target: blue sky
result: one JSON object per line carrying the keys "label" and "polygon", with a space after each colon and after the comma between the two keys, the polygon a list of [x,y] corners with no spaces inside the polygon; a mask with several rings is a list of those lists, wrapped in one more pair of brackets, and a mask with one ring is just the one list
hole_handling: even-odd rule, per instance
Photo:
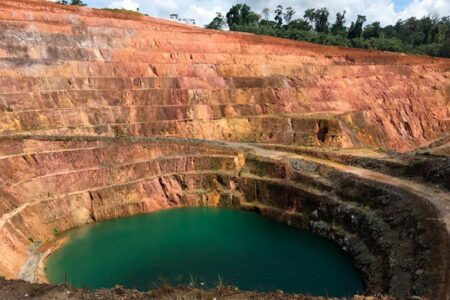
{"label": "blue sky", "polygon": [[412,2],[412,0],[396,0],[392,1],[394,2],[395,9],[398,11],[400,11],[404,9],[405,9],[406,6]]}
{"label": "blue sky", "polygon": [[214,17],[216,12],[226,13],[231,6],[236,3],[243,2],[249,4],[255,12],[260,13],[263,8],[267,7],[273,10],[279,3],[285,7],[291,6],[295,9],[297,13],[294,17],[302,17],[305,9],[310,8],[328,7],[333,17],[336,12],[345,10],[347,13],[347,23],[356,18],[357,14],[361,14],[366,15],[369,22],[376,21],[381,21],[382,25],[392,24],[400,18],[406,18],[412,16],[420,17],[425,15],[437,13],[442,16],[446,15],[450,15],[450,0],[267,0],[263,1],[259,0],[83,0],[90,6],[100,8],[105,7],[135,9],[139,7],[140,11],[150,15],[164,18],[168,18],[170,13],[177,13],[180,17],[196,19],[198,25],[204,25]]}

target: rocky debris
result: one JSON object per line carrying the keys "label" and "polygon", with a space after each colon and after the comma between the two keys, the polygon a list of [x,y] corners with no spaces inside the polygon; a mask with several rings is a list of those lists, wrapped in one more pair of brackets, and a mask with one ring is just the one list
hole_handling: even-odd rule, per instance
{"label": "rocky debris", "polygon": [[420,157],[411,163],[406,169],[406,175],[415,178],[419,177],[423,178],[434,185],[439,193],[440,187],[450,190],[450,156],[436,156],[432,155],[424,157],[425,156]]}
{"label": "rocky debris", "polygon": [[7,281],[0,278],[0,299],[27,299],[46,300],[50,299],[61,300],[69,299],[78,300],[105,300],[158,299],[164,300],[181,299],[191,300],[198,299],[207,299],[211,300],[218,299],[242,300],[246,299],[289,300],[390,300],[395,298],[384,296],[355,296],[347,298],[337,298],[319,297],[307,295],[287,294],[280,290],[273,292],[262,292],[242,291],[235,287],[230,286],[218,287],[213,289],[207,290],[195,287],[171,286],[163,286],[147,292],[141,292],[134,290],[125,289],[119,286],[111,289],[90,290],[84,289],[76,289],[66,285],[57,286],[42,284],[32,284],[22,281]]}
{"label": "rocky debris", "polygon": [[0,16],[0,132],[4,135],[23,134],[117,136],[173,136],[206,139],[346,148],[370,146],[405,152],[427,144],[449,134],[450,116],[448,106],[450,60],[390,53],[338,48],[274,38],[229,32],[211,31],[148,17],[84,8],[75,8],[37,0],[3,0]]}

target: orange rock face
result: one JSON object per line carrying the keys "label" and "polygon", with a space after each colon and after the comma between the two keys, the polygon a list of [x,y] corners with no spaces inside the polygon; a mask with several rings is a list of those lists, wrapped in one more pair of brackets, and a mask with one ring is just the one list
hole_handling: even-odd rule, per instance
{"label": "orange rock face", "polygon": [[2,0],[0,14],[0,105],[3,112],[0,116],[0,133],[5,134],[29,133],[59,135],[164,136],[194,137],[221,140],[346,147],[376,146],[401,151],[409,151],[448,134],[450,126],[450,60],[329,47],[280,39],[236,33],[211,31],[147,17],[133,16],[84,8],[55,5],[46,1]]}
{"label": "orange rock face", "polygon": [[[368,294],[384,293],[402,298],[421,296],[431,299],[446,299],[450,293],[450,192],[450,162],[444,156],[450,152],[450,60],[331,47],[239,33],[211,31],[147,17],[62,5],[36,0],[0,0],[0,276],[37,281],[43,257],[35,251],[38,244],[52,241],[59,232],[94,222],[174,207],[205,205],[224,205],[255,211],[297,227],[305,228],[335,241],[353,257],[365,280]],[[381,148],[402,153],[428,146],[442,156],[438,162],[431,159],[417,160],[414,156],[373,149]],[[413,174],[413,180],[403,178]]]}

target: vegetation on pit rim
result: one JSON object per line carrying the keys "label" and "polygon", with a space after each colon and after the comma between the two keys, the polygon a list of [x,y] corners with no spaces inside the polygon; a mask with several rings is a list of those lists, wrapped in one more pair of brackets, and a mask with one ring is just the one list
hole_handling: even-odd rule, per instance
{"label": "vegetation on pit rim", "polygon": [[81,0],[71,0],[69,4],[69,1],[67,0],[58,0],[57,3],[67,5],[73,5],[82,6],[86,6],[86,4]]}
{"label": "vegetation on pit rim", "polygon": [[110,12],[121,13],[136,15],[141,16],[144,15],[138,11],[136,11],[125,9],[109,8],[104,8],[101,10],[112,11]]}
{"label": "vegetation on pit rim", "polygon": [[61,233],[61,232],[58,228],[54,227],[53,230],[53,234],[55,237],[60,235]]}
{"label": "vegetation on pit rim", "polygon": [[[351,22],[350,27],[346,27],[346,11],[337,13],[334,24],[329,23],[329,12],[327,8],[309,9],[304,12],[303,18],[292,19],[296,13],[294,9],[290,7],[284,8],[279,4],[273,12],[274,19],[270,20],[271,9],[265,7],[260,14],[255,12],[246,4],[235,4],[228,12],[225,17],[220,13],[205,27],[209,29],[222,29],[227,27],[232,31],[248,32],[260,35],[266,35],[316,43],[320,44],[386,51],[402,52],[450,58],[450,16],[440,17],[436,15],[423,17],[419,19],[412,17],[405,20],[399,19],[396,24],[382,27],[379,21],[364,26],[367,20],[365,15],[358,15],[356,20]],[[143,16],[139,11],[120,9],[103,8],[108,11]],[[58,0],[59,4],[85,6],[86,4],[81,0]]]}
{"label": "vegetation on pit rim", "polygon": [[[217,283],[217,287],[210,289],[204,289],[195,285],[173,287],[168,285],[157,287],[147,292],[141,292],[134,290],[129,290],[121,286],[117,286],[111,289],[89,290],[91,289],[78,289],[64,284],[55,286],[46,284],[33,284],[23,281],[8,281],[0,276],[0,299],[48,299],[51,297],[57,299],[122,299],[184,299],[188,300],[193,299],[263,299],[271,300],[273,299],[322,300],[329,299],[326,297],[318,297],[296,294],[287,294],[280,290],[272,292],[242,291],[235,287]],[[395,298],[384,296],[378,296],[370,298],[376,300],[389,300]],[[367,299],[362,296],[355,296],[351,299],[360,300]]]}
{"label": "vegetation on pit rim", "polygon": [[[104,10],[117,13],[122,13],[136,15],[140,16],[145,14],[140,13],[139,11],[135,11],[122,8],[121,9],[115,8],[102,8],[102,10]],[[57,1],[57,3],[65,5],[70,5],[85,6],[88,4],[86,4],[81,0],[71,0],[70,2],[67,0],[61,0]]]}
{"label": "vegetation on pit rim", "polygon": [[[414,54],[423,54],[433,56],[450,57],[450,16],[442,17],[436,15],[419,18],[412,17],[405,20],[399,19],[396,24],[382,27],[380,22],[374,22],[365,26],[366,16],[358,15],[357,19],[351,22],[350,27],[346,26],[346,11],[337,13],[334,24],[329,23],[329,12],[327,8],[315,9],[309,9],[304,12],[303,18],[294,19],[295,11],[290,7],[284,8],[280,5],[272,12],[267,7],[259,14],[255,12],[246,4],[235,4],[225,16],[220,13],[205,27],[209,29],[223,29],[227,27],[232,31],[248,32],[256,34],[273,36],[328,45],[398,52],[404,52]],[[271,14],[274,16],[273,20],[269,19]]]}

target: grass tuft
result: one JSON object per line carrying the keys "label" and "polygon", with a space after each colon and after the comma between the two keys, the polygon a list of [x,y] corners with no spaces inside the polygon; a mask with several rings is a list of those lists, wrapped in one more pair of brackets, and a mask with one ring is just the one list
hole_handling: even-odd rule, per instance
{"label": "grass tuft", "polygon": [[143,16],[145,14],[139,13],[141,12],[126,9],[106,8],[101,9],[104,10],[116,13],[132,14],[133,15]]}

